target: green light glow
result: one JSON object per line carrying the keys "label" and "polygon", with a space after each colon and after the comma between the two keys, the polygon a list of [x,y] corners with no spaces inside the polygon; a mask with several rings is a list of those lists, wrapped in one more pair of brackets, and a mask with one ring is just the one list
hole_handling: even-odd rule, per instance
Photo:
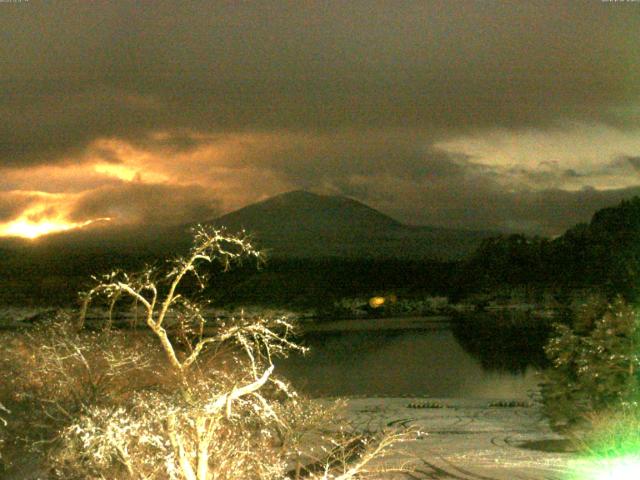
{"label": "green light glow", "polygon": [[604,459],[581,462],[572,469],[572,475],[566,480],[636,480],[640,478],[640,457],[634,456],[632,457],[625,457],[614,459]]}

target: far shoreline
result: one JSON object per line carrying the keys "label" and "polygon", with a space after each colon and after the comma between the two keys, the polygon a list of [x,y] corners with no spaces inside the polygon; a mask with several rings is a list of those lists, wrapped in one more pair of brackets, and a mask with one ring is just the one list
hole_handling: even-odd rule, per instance
{"label": "far shoreline", "polygon": [[315,320],[307,321],[301,324],[301,329],[303,334],[316,333],[349,332],[356,331],[373,331],[396,330],[427,329],[440,329],[444,328],[453,321],[453,317],[444,315],[431,315],[429,316],[418,316],[371,318],[358,318],[348,319],[326,320],[319,321]]}

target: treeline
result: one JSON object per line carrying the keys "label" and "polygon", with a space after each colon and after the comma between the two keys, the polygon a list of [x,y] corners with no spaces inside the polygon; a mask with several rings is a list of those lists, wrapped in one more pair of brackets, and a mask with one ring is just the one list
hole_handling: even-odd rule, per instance
{"label": "treeline", "polygon": [[365,297],[394,293],[400,296],[418,296],[424,294],[454,296],[459,293],[458,280],[459,262],[448,262],[390,259],[349,259],[333,257],[313,259],[275,259],[268,261],[264,267],[257,269],[252,265],[246,265],[222,275],[212,275],[210,291],[203,293],[216,303],[226,305],[258,304],[280,306],[321,308],[343,298]]}
{"label": "treeline", "polygon": [[472,290],[507,285],[511,286],[526,285],[560,289],[573,288],[597,289],[609,295],[620,294],[629,300],[636,300],[640,291],[640,198],[635,197],[614,207],[603,209],[595,213],[590,223],[576,225],[561,236],[554,239],[513,235],[495,237],[484,241],[473,256],[462,267],[473,280],[474,285],[468,285]]}
{"label": "treeline", "polygon": [[[185,287],[191,293],[212,301],[213,305],[226,306],[261,305],[279,307],[320,308],[342,298],[365,297],[394,293],[402,297],[426,294],[454,296],[460,293],[458,277],[460,263],[420,260],[327,257],[329,258],[269,259],[261,266],[249,262],[223,273],[220,265],[210,265],[206,271],[211,281],[206,291],[199,292],[193,279],[186,278]],[[48,256],[37,251],[26,249],[22,252],[14,251],[6,252],[0,266],[0,304],[28,305],[37,304],[62,306],[77,303],[78,292],[87,289],[91,282],[91,276],[107,273],[117,268],[129,271],[139,270],[146,264],[162,264],[166,258],[154,254],[102,252],[89,253],[69,250],[65,255]]]}
{"label": "treeline", "polygon": [[30,248],[20,246],[16,248],[0,248],[0,304],[18,305],[25,306],[32,305],[67,306],[77,303],[79,291],[86,289],[93,275],[105,274],[116,268],[132,271],[140,269],[146,264],[154,264],[163,260],[158,251],[150,253],[133,251],[124,253],[112,250],[100,251],[90,251],[71,248],[60,248],[53,251],[43,248]]}

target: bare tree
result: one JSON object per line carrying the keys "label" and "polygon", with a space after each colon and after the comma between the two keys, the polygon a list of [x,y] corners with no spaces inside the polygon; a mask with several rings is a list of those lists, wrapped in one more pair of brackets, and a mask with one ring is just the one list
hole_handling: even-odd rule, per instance
{"label": "bare tree", "polygon": [[[198,270],[199,264],[219,262],[227,270],[232,264],[237,263],[248,257],[261,261],[263,256],[252,244],[246,236],[236,236],[227,234],[225,230],[202,226],[197,226],[194,230],[194,244],[187,256],[175,258],[171,269],[164,274],[151,266],[136,275],[117,270],[96,280],[98,284],[82,295],[83,301],[79,320],[81,328],[84,324],[88,306],[95,297],[102,296],[108,300],[108,325],[111,324],[116,303],[124,296],[128,296],[144,309],[146,324],[158,338],[172,367],[181,373],[190,367],[207,344],[221,340],[204,336],[205,320],[201,306],[183,297],[178,288],[187,274],[193,275],[201,288],[205,287],[207,277]],[[199,338],[190,355],[180,359],[167,333],[166,324],[167,315],[173,310],[180,307],[188,314],[181,319],[197,323]]]}
{"label": "bare tree", "polygon": [[[58,465],[67,466],[65,475],[104,476],[105,472],[114,475],[112,468],[121,468],[117,478],[168,478],[196,480],[251,478],[260,479],[283,478],[293,458],[299,456],[305,440],[302,432],[320,425],[313,419],[323,418],[317,409],[307,407],[287,383],[273,376],[273,358],[306,350],[291,339],[296,326],[287,317],[208,319],[202,304],[190,300],[180,287],[187,275],[192,276],[200,288],[204,288],[207,279],[199,266],[219,262],[224,270],[247,257],[261,262],[262,256],[245,236],[230,235],[223,230],[199,226],[194,231],[194,243],[188,255],[175,259],[166,273],[156,268],[147,268],[137,274],[116,271],[96,280],[96,285],[83,295],[79,326],[84,324],[88,308],[97,297],[107,299],[108,328],[119,303],[128,297],[142,309],[145,323],[160,343],[168,364],[180,380],[172,392],[139,391],[122,404],[91,406],[62,433],[63,446],[57,457]],[[366,472],[366,466],[401,438],[395,434],[383,436],[378,442],[363,442],[364,449],[352,458],[352,448],[362,439],[334,441],[325,437],[325,457],[319,459],[324,468],[306,477],[345,480]]]}

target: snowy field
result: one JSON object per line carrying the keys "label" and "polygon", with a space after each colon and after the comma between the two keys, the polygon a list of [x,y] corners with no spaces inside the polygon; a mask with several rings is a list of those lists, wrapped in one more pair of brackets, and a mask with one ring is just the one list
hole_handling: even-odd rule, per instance
{"label": "snowy field", "polygon": [[[574,454],[558,452],[563,444],[562,438],[551,432],[535,406],[506,407],[492,406],[488,400],[473,400],[409,398],[350,398],[347,404],[348,416],[358,428],[365,430],[377,430],[390,427],[415,427],[419,432],[415,439],[395,447],[398,451],[387,460],[389,466],[396,467],[409,460],[414,471],[410,476],[403,474],[388,474],[387,478],[454,479],[475,480],[563,480],[567,478],[571,464],[576,458]],[[435,405],[441,408],[427,408]]]}

